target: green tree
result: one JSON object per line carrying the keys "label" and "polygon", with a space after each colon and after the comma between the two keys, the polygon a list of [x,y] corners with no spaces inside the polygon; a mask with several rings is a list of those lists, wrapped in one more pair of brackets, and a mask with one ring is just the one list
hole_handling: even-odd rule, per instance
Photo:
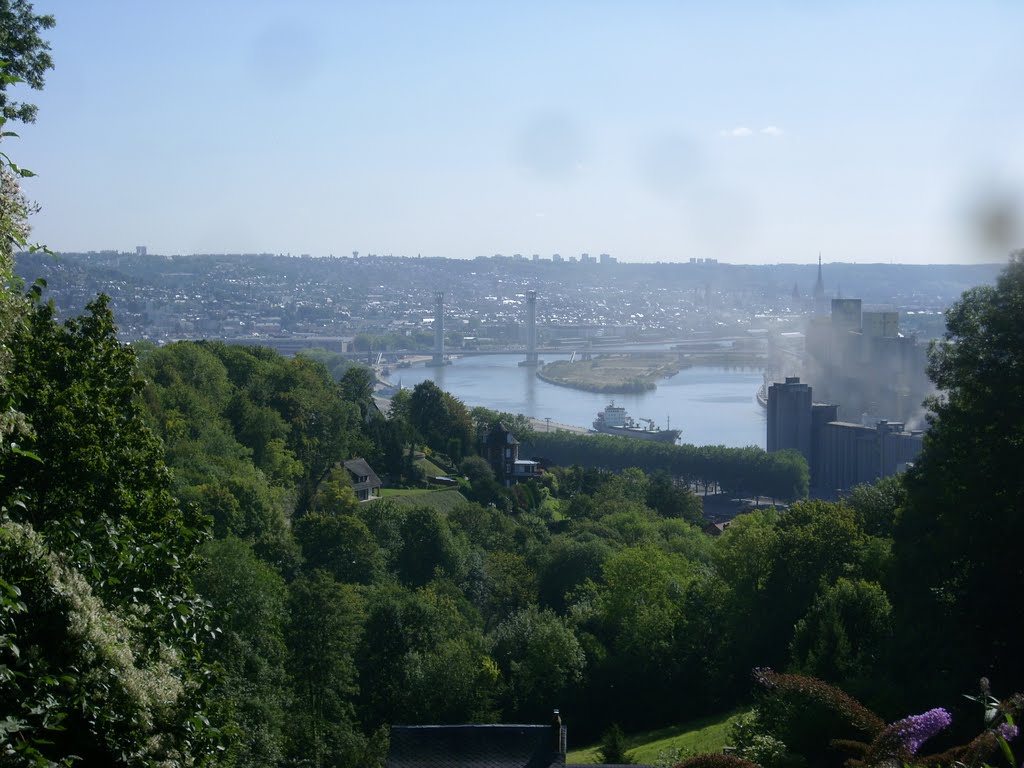
{"label": "green tree", "polygon": [[513,614],[498,626],[494,633],[494,656],[501,670],[504,687],[505,713],[518,721],[537,721],[558,702],[568,688],[581,680],[585,662],[584,653],[572,630],[565,621],[549,611],[538,610],[535,606],[529,606]]}
{"label": "green tree", "polygon": [[646,500],[647,505],[664,517],[680,518],[693,522],[700,522],[703,518],[703,506],[699,497],[687,488],[675,483],[666,471],[661,470],[655,473],[650,477]]}
{"label": "green tree", "polygon": [[539,567],[539,588],[541,604],[558,612],[564,611],[572,592],[587,581],[598,581],[601,577],[603,565],[612,553],[612,549],[606,541],[596,540],[580,541],[561,536],[552,539],[551,545],[547,548]]}
{"label": "green tree", "polygon": [[[0,0],[0,62],[5,62],[4,75],[18,78],[35,90],[41,90],[44,85],[44,78],[46,71],[53,68],[53,61],[50,55],[50,44],[39,35],[41,31],[53,28],[56,22],[52,15],[36,15],[32,4],[26,0]],[[7,120],[16,120],[28,123],[35,121],[37,107],[32,104],[15,101],[9,98],[6,81],[0,79],[0,115]]]}
{"label": "green tree", "polygon": [[460,470],[469,482],[470,487],[466,494],[469,499],[485,506],[492,504],[501,509],[507,506],[507,497],[505,491],[495,478],[493,470],[486,460],[478,456],[467,456],[460,465]]}
{"label": "green tree", "polygon": [[321,569],[330,573],[341,583],[370,584],[376,581],[384,571],[384,555],[366,524],[354,516],[310,512],[295,524],[295,534],[300,544],[308,567]]}
{"label": "green tree", "polygon": [[291,675],[295,682],[295,700],[290,719],[290,756],[293,761],[303,760],[314,766],[344,766],[354,768],[365,765],[369,744],[355,726],[354,700],[358,691],[358,679],[354,656],[359,643],[365,605],[354,588],[337,582],[322,570],[297,578],[289,587],[289,622],[286,634]]}
{"label": "green tree", "polygon": [[348,368],[340,379],[339,384],[342,398],[347,402],[355,404],[359,408],[361,415],[364,420],[368,419],[373,403],[373,396],[374,374],[372,370],[361,366],[354,366]]}
{"label": "green tree", "polygon": [[599,755],[602,763],[613,765],[622,765],[634,763],[627,753],[625,736],[621,728],[617,723],[613,723],[602,737]]}
{"label": "green tree", "polygon": [[398,574],[404,583],[413,586],[424,586],[438,573],[457,575],[462,572],[465,554],[452,534],[449,524],[442,514],[433,509],[425,507],[415,507],[406,512],[400,525],[401,547],[397,554],[395,565]]}
{"label": "green tree", "polygon": [[376,590],[372,595],[359,656],[363,721],[373,725],[387,722],[426,723],[493,722],[496,716],[491,705],[497,680],[497,667],[488,655],[485,638],[467,618],[473,608],[456,596],[451,584],[436,581],[428,587],[414,591],[396,587],[386,587]]}
{"label": "green tree", "polygon": [[961,686],[983,674],[1014,690],[1024,687],[1024,659],[1015,622],[1008,620],[1007,596],[1024,593],[1024,575],[1019,544],[1024,538],[1024,475],[1019,471],[1024,462],[1024,341],[1020,330],[1024,312],[1024,252],[1016,252],[994,285],[970,289],[947,313],[946,337],[930,349],[928,372],[941,393],[928,402],[930,412],[923,452],[907,476],[908,503],[894,530],[899,589],[894,593],[902,624],[910,634],[914,627],[927,628],[927,637],[917,637],[926,652],[908,650],[908,668],[923,660],[955,670]]}
{"label": "green tree", "polygon": [[58,761],[75,754],[92,763],[160,761],[174,754],[201,762],[214,754],[199,713],[206,672],[201,646],[210,629],[191,581],[197,543],[206,535],[206,520],[175,501],[160,444],[144,424],[138,399],[142,384],[135,376],[135,354],[117,342],[112,316],[103,297],[90,304],[86,315],[57,324],[52,306],[40,302],[40,289],[33,289],[31,311],[10,336],[12,364],[7,382],[9,404],[23,415],[31,427],[30,447],[37,457],[7,450],[0,452],[0,498],[6,506],[0,545],[0,571],[5,594],[0,665],[11,671],[0,682],[9,737],[28,755]]}
{"label": "green tree", "polygon": [[865,532],[873,536],[891,537],[897,520],[906,502],[907,495],[903,475],[896,475],[887,478],[883,478],[873,483],[857,485],[844,500],[860,516]]}
{"label": "green tree", "polygon": [[877,671],[888,639],[892,631],[891,606],[885,591],[877,583],[841,578],[817,597],[806,615],[796,624],[791,649],[794,668],[801,673],[836,682],[866,678]]}
{"label": "green tree", "polygon": [[234,537],[205,544],[202,551],[203,560],[196,577],[197,590],[214,605],[214,616],[220,631],[207,645],[208,657],[222,668],[213,692],[215,701],[233,722],[238,734],[232,757],[235,765],[255,767],[282,763],[285,753],[286,716],[291,704],[291,682],[285,670],[287,654],[284,631],[287,614],[287,591],[283,580],[277,572],[258,559],[248,544]]}
{"label": "green tree", "polygon": [[486,627],[490,628],[517,611],[535,604],[537,599],[536,575],[523,556],[514,552],[497,551],[484,554],[476,568],[471,570],[469,578],[472,586],[468,589],[469,595],[482,614]]}
{"label": "green tree", "polygon": [[468,410],[463,403],[438,387],[434,382],[427,380],[415,386],[409,400],[409,421],[427,445],[437,452],[448,453],[455,461],[459,460],[472,449],[474,442],[474,427]]}

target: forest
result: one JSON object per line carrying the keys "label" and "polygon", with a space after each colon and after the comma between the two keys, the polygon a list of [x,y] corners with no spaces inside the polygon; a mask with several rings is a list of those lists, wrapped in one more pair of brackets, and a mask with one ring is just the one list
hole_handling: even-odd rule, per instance
{"label": "forest", "polygon": [[[983,675],[1005,695],[1022,686],[1011,597],[1021,586],[1018,456],[1022,380],[1009,374],[1024,354],[1014,320],[1024,298],[1024,263],[1014,258],[995,288],[975,289],[949,314],[950,342],[933,350],[932,374],[945,395],[935,402],[924,457],[908,475],[857,489],[841,503],[799,500],[784,511],[759,511],[739,517],[717,538],[701,530],[701,501],[677,463],[650,463],[636,453],[667,448],[603,436],[573,464],[560,457],[536,482],[504,489],[474,449],[499,414],[468,407],[427,381],[396,398],[388,415],[375,411],[369,372],[351,366],[336,380],[318,360],[217,343],[124,347],[102,296],[78,318],[57,322],[40,286],[5,294],[3,395],[7,408],[0,488],[4,504],[1,555],[4,748],[25,763],[91,762],[153,764],[170,761],[236,765],[379,765],[389,723],[542,722],[552,707],[562,708],[577,740],[595,739],[614,723],[626,729],[650,728],[736,707],[764,694],[752,670],[786,670],[836,684],[890,719],[939,704],[958,712]],[[358,503],[340,460],[363,456],[396,486],[422,487],[413,448],[458,475],[464,500],[450,509],[392,499]],[[557,435],[527,437],[551,455],[571,449]]]}
{"label": "forest", "polygon": [[[688,765],[783,766],[1011,763],[1024,682],[1016,602],[1022,591],[1024,420],[1024,254],[1014,254],[995,285],[972,289],[948,312],[946,338],[931,349],[929,373],[937,386],[922,458],[906,475],[861,487],[836,504],[806,499],[806,465],[792,455],[530,433],[522,418],[468,406],[428,382],[395,397],[387,414],[376,410],[370,372],[356,365],[329,370],[323,360],[219,343],[121,344],[107,299],[99,295],[76,317],[59,320],[42,284],[21,285],[12,275],[15,252],[29,248],[27,218],[32,209],[17,185],[28,173],[3,153],[0,268],[0,758],[4,765],[382,766],[390,724],[544,722],[559,707],[576,742],[594,741],[610,728],[654,728],[702,715],[753,707],[735,734],[737,754],[689,758]],[[546,464],[539,479],[506,489],[480,455],[482,439],[497,421],[504,421]],[[709,487],[791,501],[786,507],[742,514],[718,537],[703,531],[701,493]],[[360,503],[342,461],[365,458],[397,493]],[[459,496],[425,489],[432,465],[457,482]],[[3,71],[5,85],[41,75],[46,60]],[[4,123],[33,116],[4,98]],[[33,17],[36,35],[50,17]]]}

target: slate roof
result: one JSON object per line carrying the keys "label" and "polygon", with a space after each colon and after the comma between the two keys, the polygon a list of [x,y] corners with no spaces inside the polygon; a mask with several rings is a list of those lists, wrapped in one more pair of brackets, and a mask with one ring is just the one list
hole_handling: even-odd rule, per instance
{"label": "slate roof", "polygon": [[486,439],[487,444],[492,445],[518,445],[519,443],[509,429],[504,423],[499,421],[493,426]]}
{"label": "slate roof", "polygon": [[431,725],[427,726],[392,726],[391,731],[390,751],[386,764],[387,768],[547,768],[564,765],[564,754],[555,751],[551,725],[457,725],[443,726]]}
{"label": "slate roof", "polygon": [[380,488],[382,484],[379,478],[364,458],[358,458],[343,462],[343,467],[356,477],[367,477],[367,481],[361,482],[353,481],[353,489],[357,491],[364,489]]}

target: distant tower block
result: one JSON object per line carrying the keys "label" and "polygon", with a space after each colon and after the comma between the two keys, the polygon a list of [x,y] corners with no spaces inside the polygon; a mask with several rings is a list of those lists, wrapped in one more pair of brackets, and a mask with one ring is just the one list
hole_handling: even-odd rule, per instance
{"label": "distant tower block", "polygon": [[439,291],[435,293],[434,326],[434,334],[435,334],[433,355],[430,364],[433,366],[441,366],[445,365],[444,349],[444,293]]}
{"label": "distant tower block", "polygon": [[536,319],[536,291],[530,289],[527,293],[527,348],[526,359],[520,365],[526,367],[536,367],[541,364],[538,358],[537,348]]}

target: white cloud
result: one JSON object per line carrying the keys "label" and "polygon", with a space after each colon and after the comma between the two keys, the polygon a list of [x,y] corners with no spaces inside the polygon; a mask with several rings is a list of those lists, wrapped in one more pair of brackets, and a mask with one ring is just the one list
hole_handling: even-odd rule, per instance
{"label": "white cloud", "polygon": [[747,138],[753,135],[754,132],[749,128],[745,126],[740,126],[730,129],[726,129],[719,132],[719,135],[734,138]]}
{"label": "white cloud", "polygon": [[765,127],[761,129],[760,133],[767,136],[774,138],[780,137],[784,135],[784,131],[780,128],[774,125],[770,125]]}

